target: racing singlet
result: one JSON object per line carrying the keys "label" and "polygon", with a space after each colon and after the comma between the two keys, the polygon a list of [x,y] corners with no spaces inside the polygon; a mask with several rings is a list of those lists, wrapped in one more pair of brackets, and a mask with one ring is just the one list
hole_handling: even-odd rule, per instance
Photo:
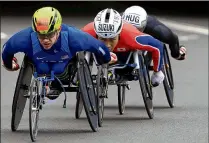
{"label": "racing singlet", "polygon": [[32,59],[35,64],[36,70],[38,73],[39,74],[51,74],[49,73],[53,70],[55,74],[62,74],[65,70],[66,67],[70,60],[72,56],[68,45],[68,33],[64,31],[62,31],[61,33],[60,31],[61,41],[61,45],[60,49],[54,49],[54,54],[48,53],[43,50],[42,49],[40,45],[39,41],[35,32],[31,33],[31,37],[33,50],[33,59]]}

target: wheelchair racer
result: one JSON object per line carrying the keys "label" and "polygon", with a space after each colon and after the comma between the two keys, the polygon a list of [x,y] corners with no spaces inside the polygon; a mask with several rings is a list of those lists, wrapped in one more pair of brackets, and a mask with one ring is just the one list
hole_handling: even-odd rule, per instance
{"label": "wheelchair racer", "polygon": [[[93,22],[90,23],[83,27],[82,30],[90,34],[94,37],[104,42],[111,52],[116,53],[116,55],[120,54],[121,53],[125,54],[131,51],[136,50],[141,50],[148,51],[152,53],[153,62],[154,66],[154,71],[151,77],[151,81],[153,86],[158,86],[164,79],[164,75],[162,71],[161,70],[162,66],[163,54],[163,44],[159,41],[151,36],[143,33],[139,31],[132,25],[123,21],[121,16],[120,15],[116,10],[107,8],[99,12],[96,16]],[[124,59],[122,55],[122,58],[118,58],[119,61],[123,59]]]}
{"label": "wheelchair racer", "polygon": [[131,24],[137,28],[140,31],[150,35],[163,42],[167,44],[169,44],[169,48],[171,52],[171,55],[174,59],[179,60],[184,60],[186,56],[186,50],[185,46],[181,45],[180,47],[179,42],[178,36],[174,33],[173,33],[171,29],[170,29],[165,25],[159,21],[159,20],[152,16],[147,15],[147,13],[144,8],[143,8],[139,6],[130,6],[132,7],[128,7],[124,12],[122,16],[123,20]]}
{"label": "wheelchair racer", "polygon": [[[12,71],[18,71],[19,67],[17,60],[14,56],[15,53],[22,52],[26,54],[32,62],[38,74],[50,74],[52,69],[56,75],[62,74],[66,69],[69,64],[75,56],[76,52],[83,51],[88,51],[94,53],[96,57],[99,57],[99,64],[108,63],[111,59],[109,50],[104,43],[94,38],[90,35],[74,27],[68,26],[62,23],[62,18],[60,12],[56,9],[52,7],[44,7],[39,9],[33,14],[32,21],[32,27],[25,28],[12,36],[3,46],[3,50],[2,55],[3,65],[7,70]],[[50,95],[59,95],[62,91],[62,87],[58,88],[56,82],[53,80],[51,90],[47,93]]]}

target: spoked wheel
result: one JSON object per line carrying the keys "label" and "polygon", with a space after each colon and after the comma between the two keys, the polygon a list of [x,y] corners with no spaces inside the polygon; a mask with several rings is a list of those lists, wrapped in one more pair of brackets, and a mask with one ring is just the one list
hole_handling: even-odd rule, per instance
{"label": "spoked wheel", "polygon": [[108,83],[104,83],[107,81],[104,81],[104,73],[102,71],[102,67],[100,66],[99,65],[96,79],[96,87],[97,85],[96,89],[97,93],[96,92],[97,100],[97,105],[98,119],[98,123],[99,127],[102,127],[103,120],[104,114],[104,99],[106,95],[106,84]]}
{"label": "spoked wheel", "polygon": [[165,77],[163,83],[167,99],[170,107],[173,108],[174,106],[174,93],[173,88],[174,90],[174,84],[172,70],[170,61],[167,49],[165,45],[164,46],[164,66],[163,70]]}
{"label": "spoked wheel", "polygon": [[28,88],[29,88],[32,76],[32,68],[28,63],[26,55],[23,60],[21,68],[19,74],[16,84],[15,92],[14,94],[12,108],[12,114],[11,125],[11,129],[12,131],[16,131],[20,123],[23,113],[27,99],[27,96],[24,96],[28,94]]}
{"label": "spoked wheel", "polygon": [[76,106],[75,115],[76,119],[79,119],[83,109],[83,103],[81,95],[81,92],[77,92],[76,97],[77,97]]}
{"label": "spoked wheel", "polygon": [[35,142],[36,140],[37,135],[38,131],[38,122],[39,118],[40,104],[41,96],[40,98],[39,86],[41,85],[39,85],[37,80],[33,80],[33,81],[30,87],[30,95],[29,112],[29,121],[30,135],[32,142]]}
{"label": "spoked wheel", "polygon": [[79,86],[81,93],[82,100],[84,105],[84,108],[91,128],[95,133],[98,129],[98,115],[96,109],[96,98],[94,86],[93,81],[91,75],[91,74],[87,61],[85,60],[83,52],[79,52],[78,55],[78,70]]}
{"label": "spoked wheel", "polygon": [[124,114],[125,108],[125,96],[126,88],[126,84],[125,83],[123,84],[119,84],[117,85],[118,89],[118,107],[120,115]]}
{"label": "spoked wheel", "polygon": [[139,61],[140,67],[139,72],[138,76],[139,74],[139,81],[141,89],[141,91],[143,99],[147,113],[150,119],[153,119],[154,115],[153,109],[153,105],[152,96],[149,96],[153,94],[149,94],[152,92],[149,93],[149,91],[147,87],[148,85],[148,87],[151,86],[150,83],[151,82],[146,80],[149,79],[149,74],[147,74],[148,72],[148,68],[147,70],[146,66],[144,62],[144,59],[142,55],[139,55]]}

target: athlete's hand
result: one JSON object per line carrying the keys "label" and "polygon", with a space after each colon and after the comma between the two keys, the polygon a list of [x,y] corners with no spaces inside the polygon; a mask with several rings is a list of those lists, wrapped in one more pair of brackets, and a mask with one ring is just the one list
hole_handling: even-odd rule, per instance
{"label": "athlete's hand", "polygon": [[186,48],[184,46],[180,46],[180,50],[179,53],[180,51],[180,56],[176,59],[178,60],[184,60],[186,57]]}
{"label": "athlete's hand", "polygon": [[117,55],[112,52],[110,52],[111,60],[109,63],[110,64],[116,63],[118,59],[117,60]]}
{"label": "athlete's hand", "polygon": [[3,66],[6,70],[11,71],[17,71],[20,67],[18,63],[18,60],[14,57],[13,56],[12,63],[12,69],[9,69],[5,67],[4,63],[3,62]]}

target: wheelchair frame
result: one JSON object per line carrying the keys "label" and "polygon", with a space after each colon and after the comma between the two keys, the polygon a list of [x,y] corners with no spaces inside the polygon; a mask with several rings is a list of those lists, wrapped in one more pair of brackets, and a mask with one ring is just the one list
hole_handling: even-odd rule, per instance
{"label": "wheelchair frame", "polygon": [[[98,65],[94,54],[90,53],[86,53],[86,57],[88,60],[86,61],[90,61],[91,55],[93,55],[93,58],[96,64],[98,69],[97,74],[96,81],[97,89],[97,109],[99,122],[99,127],[103,126],[102,125],[103,120],[104,102],[104,98],[108,98],[108,96],[101,95],[101,92],[105,92],[98,89],[104,84],[102,83],[101,82],[101,78],[105,77],[103,76],[107,77],[107,70],[123,69],[127,67],[128,63],[129,63],[132,56],[133,54],[134,62],[135,64],[136,62],[136,67],[133,69],[136,70],[136,75],[137,73],[139,77],[140,78],[135,80],[139,80],[141,88],[143,98],[145,105],[146,110],[150,119],[154,118],[153,117],[153,113],[152,94],[151,89],[150,82],[149,74],[147,74],[149,80],[147,82],[144,76],[144,79],[143,76],[143,71],[140,71],[141,67],[144,67],[141,69],[144,69],[145,63],[144,57],[142,53],[142,51],[137,50],[135,51],[130,52],[125,64],[122,66],[118,66],[119,64],[114,65],[112,66],[106,67],[103,65]],[[107,84],[104,86],[113,85],[117,85],[118,87],[118,103],[120,115],[124,113],[125,105],[125,93],[121,93],[121,88],[122,86],[124,88],[123,91],[127,85],[123,83],[116,83],[116,82],[113,84]],[[104,87],[103,90],[107,90],[108,88],[109,87]],[[148,91],[148,89],[146,88],[150,88],[150,91]],[[81,111],[77,109],[77,113],[79,111]],[[148,70],[147,68],[144,70]],[[77,103],[79,102],[77,99]],[[150,87],[148,87],[146,86],[150,86]],[[97,76],[100,75],[102,76]]]}
{"label": "wheelchair frame", "polygon": [[[31,81],[33,71],[31,66],[28,64],[30,63],[28,57],[25,55],[20,71],[17,81],[15,92],[13,99],[12,116],[11,127],[12,131],[16,131],[18,127],[21,120],[27,98],[30,98],[30,105],[29,109],[30,111],[29,115],[30,119],[29,124],[31,128],[30,131],[31,139],[34,143],[36,140],[37,133],[38,127],[35,132],[32,128],[32,121],[31,123],[32,118],[31,117],[32,106],[33,89],[33,83],[39,83],[37,82],[39,78],[36,75],[32,82]],[[62,83],[63,90],[64,92],[82,92],[81,97],[84,102],[84,106],[86,113],[88,121],[92,130],[92,131],[96,132],[98,129],[98,117],[95,107],[96,109],[96,97],[94,89],[94,87],[88,63],[85,58],[84,53],[85,52],[81,52],[77,53],[77,61],[76,61],[78,80],[80,81],[78,87],[71,87],[71,83],[69,83],[68,87],[64,87]],[[47,80],[51,81],[55,77],[52,72],[51,77],[52,78]],[[27,78],[27,83],[22,83],[24,82],[24,78]],[[23,74],[26,73],[29,68],[30,70],[27,75]],[[65,99],[64,104],[66,104],[66,93],[65,94]],[[38,108],[38,111],[42,109],[43,108]],[[27,76],[31,77],[29,79],[25,76]],[[44,87],[46,86],[42,86],[42,90]],[[38,94],[40,93],[36,93],[36,97]],[[27,94],[31,94],[28,97]],[[30,93],[27,91],[31,91]]]}

